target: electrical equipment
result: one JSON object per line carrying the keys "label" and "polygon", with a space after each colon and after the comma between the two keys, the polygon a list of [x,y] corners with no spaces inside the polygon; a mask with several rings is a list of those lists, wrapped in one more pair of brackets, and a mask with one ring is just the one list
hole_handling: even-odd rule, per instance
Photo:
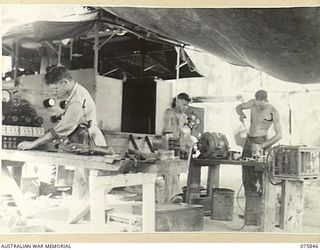
{"label": "electrical equipment", "polygon": [[49,99],[45,99],[43,102],[44,107],[48,108],[51,107],[55,106],[56,102],[57,101],[53,98],[47,98]]}
{"label": "electrical equipment", "polygon": [[20,126],[2,125],[2,148],[5,149],[17,149],[18,144],[23,141],[33,141],[39,137],[43,136],[45,133],[45,129],[41,127],[32,127]]}
{"label": "electrical equipment", "polygon": [[68,102],[67,100],[64,100],[60,102],[59,105],[61,109],[65,109]]}
{"label": "electrical equipment", "polygon": [[274,177],[285,179],[293,179],[295,180],[313,178],[318,178],[319,174],[320,162],[320,148],[315,148],[303,146],[293,146],[281,145],[273,148],[273,173]]}
{"label": "electrical equipment", "polygon": [[55,123],[61,120],[61,115],[54,115],[50,117],[51,122],[54,123]]}
{"label": "electrical equipment", "polygon": [[211,132],[207,132],[203,134],[202,135],[198,143],[199,149],[199,150],[201,154],[198,158],[219,158],[223,159],[228,157],[229,151],[228,153],[229,148],[229,144],[227,139],[225,135],[220,133]]}
{"label": "electrical equipment", "polygon": [[2,101],[3,103],[7,103],[11,101],[11,94],[9,90],[3,89],[2,92]]}
{"label": "electrical equipment", "polygon": [[45,129],[41,127],[44,121],[42,117],[37,114],[35,110],[31,105],[29,101],[22,99],[13,98],[15,92],[7,89],[3,89],[2,92],[3,96],[2,101],[2,149],[17,149],[18,144],[23,141],[33,141],[38,138],[45,134]]}
{"label": "electrical equipment", "polygon": [[189,106],[189,107],[186,112],[187,118],[187,125],[191,130],[191,134],[197,138],[198,140],[204,131],[204,108],[195,107]]}

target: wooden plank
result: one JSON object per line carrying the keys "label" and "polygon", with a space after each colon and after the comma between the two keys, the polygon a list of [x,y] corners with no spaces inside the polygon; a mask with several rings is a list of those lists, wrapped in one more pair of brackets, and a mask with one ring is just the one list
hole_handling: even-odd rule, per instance
{"label": "wooden plank", "polygon": [[110,192],[112,188],[113,187],[109,185],[105,185],[104,187],[99,186],[101,185],[96,185],[95,180],[98,176],[91,175],[89,176],[90,188],[89,186],[90,194],[90,218],[92,225],[101,225],[105,224],[105,208],[104,204],[105,200],[105,190],[107,194],[109,192]]}
{"label": "wooden plank", "polygon": [[131,134],[129,137],[129,142],[131,142],[135,150],[139,150],[139,147],[138,147],[134,138]]}
{"label": "wooden plank", "polygon": [[264,169],[263,175],[262,192],[262,204],[261,223],[260,230],[264,232],[274,232],[276,228],[275,227],[277,223],[276,222],[276,209],[277,199],[276,186],[272,185],[269,180],[270,177],[271,179],[271,172],[268,171],[268,169]]}
{"label": "wooden plank", "polygon": [[282,198],[281,202],[280,221],[280,228],[287,232],[301,232],[302,228],[303,207],[304,203],[303,192],[303,187],[304,181],[285,180],[282,186]]}
{"label": "wooden plank", "polygon": [[104,205],[100,205],[102,200],[104,204],[104,194],[108,192],[115,187],[143,185],[143,232],[154,232],[155,228],[155,184],[156,174],[144,174],[140,173],[132,174],[122,174],[111,176],[98,176],[95,172],[91,171],[89,179],[90,185],[90,206],[91,218],[92,226],[101,225],[105,223],[105,218]]}
{"label": "wooden plank", "polygon": [[218,159],[192,159],[193,165],[196,167],[206,166],[213,165],[219,165],[223,164],[228,165],[240,165],[244,164],[248,166],[252,166],[263,167],[267,166],[267,163],[254,161],[245,161],[241,160],[235,161],[237,160]]}
{"label": "wooden plank", "polygon": [[150,151],[153,153],[155,152],[155,151],[148,136],[145,136],[145,141],[146,141]]}
{"label": "wooden plank", "polygon": [[90,169],[97,169],[109,171],[118,171],[120,166],[116,165],[105,163],[105,156],[86,156],[63,153],[48,152],[32,150],[27,151],[15,150],[1,150],[1,159],[16,161],[31,162],[41,163],[50,165],[52,164],[70,166],[80,167]]}
{"label": "wooden plank", "polygon": [[213,188],[217,188],[219,187],[220,171],[220,165],[210,165],[212,166],[208,166],[207,184],[207,195],[208,197],[212,197],[212,190]]}
{"label": "wooden plank", "polygon": [[164,203],[169,203],[174,196],[178,194],[182,193],[182,189],[180,181],[179,176],[178,174],[167,174],[165,175],[164,176],[165,185],[164,190]]}
{"label": "wooden plank", "polygon": [[160,166],[159,167],[158,175],[171,175],[183,173],[187,173],[188,168],[187,161],[185,160],[161,160],[156,163]]}
{"label": "wooden plank", "polygon": [[109,185],[113,187],[122,187],[129,186],[142,185],[142,183],[154,183],[156,178],[156,174],[136,173],[132,174],[120,174],[109,176],[96,176],[94,179],[95,185],[97,189],[106,185]]}
{"label": "wooden plank", "polygon": [[200,189],[201,171],[201,167],[194,167],[194,161],[190,161],[188,172],[187,185],[186,198],[186,202],[190,204],[194,198],[200,198]]}
{"label": "wooden plank", "polygon": [[155,182],[151,182],[153,183],[149,183],[143,184],[143,199],[142,218],[142,231],[146,233],[154,232],[155,230]]}
{"label": "wooden plank", "polygon": [[5,166],[0,166],[1,168],[0,181],[0,194],[11,194],[16,204],[22,215],[22,216],[26,217],[32,214],[28,206],[26,206],[26,202],[22,193],[18,185],[8,170]]}

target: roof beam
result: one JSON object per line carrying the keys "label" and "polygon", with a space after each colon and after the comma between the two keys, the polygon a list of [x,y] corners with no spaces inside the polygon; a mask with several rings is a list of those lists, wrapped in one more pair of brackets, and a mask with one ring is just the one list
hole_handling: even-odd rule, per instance
{"label": "roof beam", "polygon": [[150,57],[154,60],[159,63],[159,67],[160,66],[165,70],[168,72],[172,72],[173,69],[170,69],[170,67],[165,61],[158,57],[154,54],[147,53],[149,54],[146,55]]}

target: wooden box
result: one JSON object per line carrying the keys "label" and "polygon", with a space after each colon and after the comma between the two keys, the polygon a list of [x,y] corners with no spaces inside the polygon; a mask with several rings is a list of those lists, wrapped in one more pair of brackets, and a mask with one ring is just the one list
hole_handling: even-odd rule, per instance
{"label": "wooden box", "polygon": [[[184,231],[201,231],[203,228],[203,206],[201,205],[188,204],[184,203],[178,204],[166,204],[156,205],[155,216],[155,231],[161,232],[168,231],[175,231],[179,232]],[[137,205],[132,207],[133,211],[133,214],[138,215],[142,214],[142,205]]]}
{"label": "wooden box", "polygon": [[203,210],[204,216],[210,216],[211,214],[212,201],[212,197],[208,197],[208,196],[201,195],[200,198],[198,198],[192,199],[192,202],[190,203],[194,204],[203,205]]}
{"label": "wooden box", "polygon": [[320,158],[320,148],[314,148],[302,146],[293,146],[281,145],[274,148],[273,158],[273,173],[274,177],[286,179],[292,179],[296,180],[313,178],[317,178],[319,174]]}

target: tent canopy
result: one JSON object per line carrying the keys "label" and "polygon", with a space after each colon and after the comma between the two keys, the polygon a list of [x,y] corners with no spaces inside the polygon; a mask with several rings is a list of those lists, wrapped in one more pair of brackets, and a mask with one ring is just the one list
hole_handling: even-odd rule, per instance
{"label": "tent canopy", "polygon": [[[251,67],[264,72],[281,80],[300,83],[320,83],[320,7],[300,8],[218,8],[160,8],[108,7],[92,7],[92,12],[81,15],[81,21],[56,22],[40,21],[12,30],[3,36],[3,44],[8,50],[15,38],[28,37],[37,41],[55,40],[69,37],[90,36],[93,32],[93,27],[97,23],[101,31],[106,27],[117,29],[127,32],[130,36],[125,35],[125,38],[135,37],[156,43],[183,46],[190,44],[213,54],[227,62],[234,65]],[[163,54],[157,59],[163,61],[168,60]],[[119,47],[123,49],[128,42],[122,38],[123,45]],[[162,64],[162,68],[168,67]],[[165,48],[156,48],[161,50]]]}
{"label": "tent canopy", "polygon": [[193,45],[213,54],[232,64],[242,66],[249,66],[285,81],[301,83],[320,83],[320,7],[300,8],[244,8],[212,9],[199,8],[195,9],[189,8],[134,8],[130,7],[122,8],[113,7],[104,9],[118,16],[158,34]]}
{"label": "tent canopy", "polygon": [[[69,16],[58,21],[52,20],[38,21],[13,28],[3,35],[3,43],[2,45],[4,54],[13,54],[14,45],[17,41],[21,45],[20,52],[20,57],[24,55],[27,60],[20,59],[20,67],[31,67],[29,57],[36,61],[40,57],[33,51],[44,47],[47,52],[39,52],[43,54],[54,53],[58,51],[59,41],[68,38],[72,38],[72,43],[67,41],[62,45],[62,63],[72,69],[93,67],[94,46],[96,34],[99,38],[99,74],[119,79],[155,77],[167,80],[176,78],[176,65],[177,57],[176,46],[182,46],[181,43],[171,40],[151,32],[131,23],[123,21],[119,24],[119,18],[99,8],[96,8],[87,13]],[[182,50],[180,56],[180,60],[181,64],[187,62],[180,69],[180,78],[191,77],[200,77],[201,75],[197,73],[188,55]],[[77,54],[70,60],[70,53]],[[21,65],[24,61],[28,64]]]}

